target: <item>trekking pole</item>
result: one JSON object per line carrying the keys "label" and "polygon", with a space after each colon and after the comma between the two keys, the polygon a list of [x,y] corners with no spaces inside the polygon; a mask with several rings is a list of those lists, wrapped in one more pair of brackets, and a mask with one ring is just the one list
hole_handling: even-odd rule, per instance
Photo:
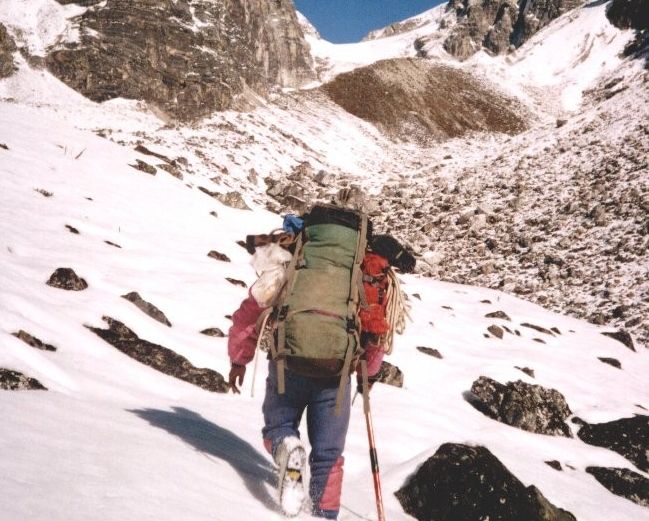
{"label": "trekking pole", "polygon": [[367,362],[361,359],[361,366],[364,406],[364,411],[366,422],[368,436],[371,467],[375,492],[376,503],[378,515],[378,521],[385,521],[385,516],[382,495],[378,460],[373,427],[369,398],[369,391],[367,367]]}

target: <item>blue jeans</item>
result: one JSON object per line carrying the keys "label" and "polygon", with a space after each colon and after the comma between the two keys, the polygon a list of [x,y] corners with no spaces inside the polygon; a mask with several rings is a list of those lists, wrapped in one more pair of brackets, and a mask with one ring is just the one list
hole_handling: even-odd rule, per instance
{"label": "blue jeans", "polygon": [[262,432],[267,449],[274,455],[276,448],[286,436],[301,436],[298,430],[303,413],[306,409],[308,438],[312,448],[309,458],[311,474],[309,492],[313,505],[313,515],[336,520],[340,506],[344,462],[343,453],[350,416],[350,384],[348,378],[339,417],[335,415],[335,406],[339,383],[339,378],[316,378],[303,376],[287,370],[285,374],[285,395],[278,394],[276,363],[269,361],[269,373],[266,383],[266,393],[262,409],[265,423]]}

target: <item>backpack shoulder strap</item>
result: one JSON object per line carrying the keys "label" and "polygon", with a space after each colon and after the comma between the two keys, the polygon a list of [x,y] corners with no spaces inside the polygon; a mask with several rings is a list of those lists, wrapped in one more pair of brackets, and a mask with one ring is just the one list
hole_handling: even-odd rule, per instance
{"label": "backpack shoulder strap", "polygon": [[285,324],[287,313],[285,302],[293,287],[295,279],[295,273],[298,264],[302,257],[303,251],[303,236],[304,232],[301,232],[297,239],[293,256],[286,270],[286,281],[278,299],[276,307],[274,311],[275,317],[277,336],[277,344],[271,343],[271,358],[277,362],[278,390],[278,394],[285,394],[285,348],[286,336]]}

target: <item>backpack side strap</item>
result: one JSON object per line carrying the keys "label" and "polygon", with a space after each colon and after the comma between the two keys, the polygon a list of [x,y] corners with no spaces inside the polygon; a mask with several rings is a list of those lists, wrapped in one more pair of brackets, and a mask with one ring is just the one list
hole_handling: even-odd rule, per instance
{"label": "backpack side strap", "polygon": [[362,287],[362,273],[361,266],[367,246],[367,236],[368,220],[367,215],[363,213],[361,216],[361,223],[358,238],[354,262],[352,269],[348,307],[347,327],[348,337],[348,343],[343,366],[340,377],[340,382],[336,399],[335,412],[336,416],[340,415],[342,408],[342,404],[345,390],[353,362],[358,359],[362,351],[359,334],[360,328],[360,320],[358,315],[360,298],[366,305],[364,291],[361,298],[360,290]]}

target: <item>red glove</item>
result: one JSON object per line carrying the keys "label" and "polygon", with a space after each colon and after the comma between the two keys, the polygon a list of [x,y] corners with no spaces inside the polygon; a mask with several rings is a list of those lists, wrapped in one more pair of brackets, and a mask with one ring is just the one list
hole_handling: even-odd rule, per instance
{"label": "red glove", "polygon": [[239,394],[244,378],[246,370],[246,366],[232,363],[229,375],[229,385],[234,394]]}

